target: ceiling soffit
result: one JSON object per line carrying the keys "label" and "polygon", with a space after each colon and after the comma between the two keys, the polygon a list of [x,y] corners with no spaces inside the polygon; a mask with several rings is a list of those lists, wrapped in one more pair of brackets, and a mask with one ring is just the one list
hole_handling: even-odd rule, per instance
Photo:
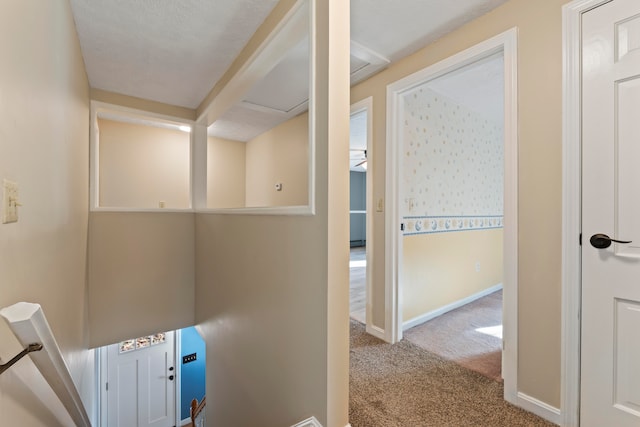
{"label": "ceiling soffit", "polygon": [[276,4],[278,0],[218,0],[214,1],[196,0],[142,0],[130,1],[118,0],[102,1],[70,0],[82,51],[91,87],[117,93],[183,107],[196,108],[228,68],[252,35]]}
{"label": "ceiling soffit", "polygon": [[[92,88],[187,108],[196,108],[223,75],[257,29],[277,4],[279,0],[138,0],[134,1],[118,0],[102,1],[70,0],[90,84]],[[447,0],[404,0],[400,3],[386,0],[351,0],[352,68],[352,84],[365,78],[386,65],[412,53],[450,31],[504,3],[507,0],[467,0],[463,2]],[[364,71],[363,65],[378,67]]]}

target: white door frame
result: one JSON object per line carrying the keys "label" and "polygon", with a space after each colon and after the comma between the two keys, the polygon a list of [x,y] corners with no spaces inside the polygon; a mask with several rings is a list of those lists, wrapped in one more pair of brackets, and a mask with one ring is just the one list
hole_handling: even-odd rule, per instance
{"label": "white door frame", "polygon": [[[373,318],[371,300],[373,282],[372,281],[373,275],[372,264],[374,243],[373,220],[372,216],[374,211],[373,206],[373,168],[368,167],[366,175],[366,212],[365,216],[366,242],[366,265],[365,269],[366,281],[366,307],[365,312],[366,330],[369,334],[380,337],[378,328],[373,326],[372,321]],[[372,138],[373,128],[373,97],[369,96],[351,105],[350,110],[350,115],[365,111],[367,114],[366,129],[367,153],[367,162],[368,166],[375,165],[374,160],[375,154],[373,148]]]}
{"label": "white door frame", "polygon": [[582,108],[581,85],[581,26],[582,14],[612,0],[575,0],[563,6],[563,190],[562,247],[562,332],[561,389],[562,426],[578,426],[580,406],[580,354],[581,270],[581,248],[580,244],[581,224],[581,115]]}
{"label": "white door frame", "polygon": [[399,264],[402,258],[400,203],[400,161],[402,161],[401,128],[398,124],[398,110],[402,93],[411,88],[498,52],[503,52],[504,58],[505,97],[504,138],[505,143],[504,196],[504,217],[503,340],[503,372],[505,400],[537,413],[536,408],[518,395],[517,381],[518,365],[518,322],[517,310],[518,298],[518,235],[518,127],[517,104],[517,29],[513,28],[389,85],[387,89],[387,106],[386,211],[385,237],[387,244],[385,259],[385,340],[394,343],[402,339],[402,308]]}
{"label": "white door frame", "polygon": [[[107,346],[94,349],[95,359],[96,386],[97,388],[95,413],[97,414],[98,426],[107,426],[107,400],[106,387],[108,370],[107,367]],[[174,331],[174,369],[175,375],[173,383],[174,388],[175,406],[175,425],[180,426],[182,421],[180,417],[181,407],[181,387],[178,386],[181,380],[181,359],[179,356],[181,352],[180,340],[181,336],[181,330]]]}

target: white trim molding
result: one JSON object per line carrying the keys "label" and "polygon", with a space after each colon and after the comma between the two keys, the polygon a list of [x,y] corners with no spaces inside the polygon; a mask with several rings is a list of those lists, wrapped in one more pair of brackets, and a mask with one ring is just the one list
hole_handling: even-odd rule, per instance
{"label": "white trim molding", "polygon": [[300,422],[292,426],[293,427],[323,427],[321,423],[313,416]]}
{"label": "white trim molding", "polygon": [[351,56],[368,63],[366,65],[352,73],[350,79],[351,85],[353,86],[359,82],[364,80],[379,71],[385,68],[390,64],[390,60],[380,55],[376,52],[352,40],[350,41],[350,52]]}
{"label": "white trim molding", "polygon": [[182,365],[180,356],[182,351],[181,344],[181,337],[182,333],[181,329],[174,330],[174,364],[173,364],[175,375],[175,381],[173,381],[174,393],[174,407],[175,425],[179,425],[183,421],[181,417],[182,401],[181,385],[182,381]]}
{"label": "white trim molding", "polygon": [[560,409],[556,408],[530,396],[520,392],[517,392],[517,406],[542,418],[557,425],[561,425],[561,413]]}
{"label": "white trim molding", "polygon": [[504,380],[505,400],[518,405],[517,387],[518,359],[517,351],[518,347],[518,237],[518,133],[517,90],[517,28],[513,28],[387,86],[387,118],[386,209],[385,238],[388,243],[385,258],[385,340],[392,343],[398,342],[402,337],[402,308],[401,279],[402,241],[400,209],[402,197],[400,185],[401,154],[401,128],[399,124],[402,94],[419,85],[494,54],[502,52],[504,60],[504,105],[505,109],[504,122],[504,257],[503,332],[504,342],[502,367]]}
{"label": "white trim molding", "polygon": [[404,322],[403,325],[403,332],[413,327],[421,324],[470,303],[499,290],[503,289],[503,285],[501,283],[456,301],[452,303],[426,313]]}
{"label": "white trim molding", "polygon": [[[19,302],[9,307],[3,308],[0,313],[21,344],[25,348],[34,343],[43,345],[41,350],[29,354],[31,360],[40,372],[68,413],[75,425],[90,427],[91,422],[67,365],[40,305],[26,302]],[[31,384],[36,394],[35,386]]]}
{"label": "white trim molding", "polygon": [[[314,417],[311,417],[307,419],[300,422],[291,427],[323,427],[321,423]],[[350,426],[352,425],[348,424],[344,427],[352,427]]]}
{"label": "white trim molding", "polygon": [[[193,178],[194,134],[195,121],[188,120],[166,115],[94,100],[90,100],[90,158],[89,162],[90,186],[90,204],[89,208],[91,212],[193,212],[193,204],[194,182]],[[190,162],[189,167],[190,171],[189,194],[189,207],[182,209],[142,208],[101,207],[99,203],[100,197],[99,191],[100,185],[99,179],[100,175],[99,147],[100,139],[98,120],[100,118],[162,128],[175,129],[185,126],[191,128],[190,135]]]}
{"label": "white trim molding", "polygon": [[371,335],[375,337],[384,341],[386,341],[386,337],[385,330],[379,327],[372,324],[371,325],[367,324],[366,327],[366,332]]}
{"label": "white trim molding", "polygon": [[569,427],[579,426],[580,398],[580,323],[581,299],[581,257],[580,248],[581,218],[581,60],[581,26],[582,14],[611,0],[576,0],[563,6],[563,168],[562,259],[562,324],[561,375],[561,425]]}
{"label": "white trim molding", "polygon": [[[228,208],[212,209],[206,208],[206,165],[200,164],[196,170],[198,174],[195,192],[197,213],[240,215],[315,215],[316,163],[315,143],[316,125],[315,115],[316,93],[316,37],[315,0],[297,0],[281,20],[219,92],[214,96],[210,93],[198,109],[197,126],[208,127],[231,107],[240,101],[247,92],[259,81],[297,44],[308,36],[310,41],[309,110],[308,204],[299,206]],[[206,135],[198,134],[196,144],[199,155],[206,155]]]}

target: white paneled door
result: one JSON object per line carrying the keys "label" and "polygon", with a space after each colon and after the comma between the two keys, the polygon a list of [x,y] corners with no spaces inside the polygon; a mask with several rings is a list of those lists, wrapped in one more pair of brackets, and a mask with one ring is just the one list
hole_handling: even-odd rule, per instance
{"label": "white paneled door", "polygon": [[583,120],[582,281],[581,426],[640,427],[640,0],[613,0],[583,14],[582,26]]}
{"label": "white paneled door", "polygon": [[134,339],[109,346],[107,351],[107,427],[171,427],[175,425],[175,365],[174,332]]}

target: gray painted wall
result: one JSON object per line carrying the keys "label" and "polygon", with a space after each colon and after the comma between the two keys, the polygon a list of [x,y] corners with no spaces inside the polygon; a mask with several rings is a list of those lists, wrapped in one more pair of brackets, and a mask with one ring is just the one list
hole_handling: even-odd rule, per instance
{"label": "gray painted wall", "polygon": [[[350,171],[350,211],[366,211],[366,173]],[[363,213],[350,213],[350,242],[351,246],[359,246],[364,245],[366,238],[366,215]]]}

